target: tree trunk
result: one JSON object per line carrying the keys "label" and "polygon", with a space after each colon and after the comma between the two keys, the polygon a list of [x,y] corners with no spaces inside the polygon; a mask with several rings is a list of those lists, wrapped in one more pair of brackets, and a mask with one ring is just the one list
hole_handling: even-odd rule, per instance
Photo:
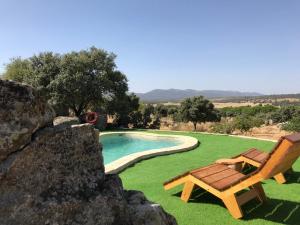
{"label": "tree trunk", "polygon": [[193,122],[194,127],[194,131],[196,131],[197,126],[197,122]]}
{"label": "tree trunk", "polygon": [[80,118],[80,116],[82,112],[83,111],[81,111],[75,107],[72,108],[72,109],[74,112],[76,117]]}

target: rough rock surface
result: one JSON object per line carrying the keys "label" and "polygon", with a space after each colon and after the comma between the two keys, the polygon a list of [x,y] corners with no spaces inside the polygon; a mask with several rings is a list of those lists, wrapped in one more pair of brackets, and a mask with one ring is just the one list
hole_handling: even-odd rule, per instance
{"label": "rough rock surface", "polygon": [[[18,141],[14,142],[17,146],[12,145],[16,150],[0,162],[0,224],[11,225],[34,225],[38,224],[49,225],[79,225],[83,224],[92,225],[177,225],[176,220],[162,209],[159,205],[149,202],[141,192],[124,190],[120,178],[116,175],[105,175],[98,133],[90,124],[67,126],[63,123],[53,126],[44,127],[39,125],[43,121],[47,121],[43,124],[49,124],[48,115],[46,112],[44,120],[31,120],[32,127],[43,127],[37,131],[37,129],[31,129],[30,141],[24,148]],[[6,87],[12,85],[8,82],[1,82],[1,93],[11,97],[15,94],[9,92],[16,92],[20,93],[18,88],[10,89]],[[2,130],[1,137],[11,136],[13,132],[18,133],[19,124],[6,132],[6,128]],[[25,103],[24,107],[11,109],[11,113],[15,115],[21,115],[21,112],[13,112],[20,110],[30,111]],[[25,100],[31,92],[26,91],[21,94]],[[4,120],[13,125],[14,118],[10,117],[10,121]],[[5,102],[1,99],[2,106],[6,107]],[[1,149],[0,154],[6,151]],[[13,83],[19,87],[23,86]],[[34,102],[30,105],[38,104]],[[12,100],[7,102],[11,104]]]}
{"label": "rough rock surface", "polygon": [[56,117],[53,122],[54,125],[60,125],[62,124],[66,126],[70,126],[72,125],[79,124],[80,122],[78,118],[76,117],[60,116],[58,117]]}
{"label": "rough rock surface", "polygon": [[53,110],[39,95],[32,87],[20,84],[15,82],[2,80],[0,78],[0,161],[1,161],[14,151],[18,150],[30,142],[32,133],[45,126],[51,124],[55,115]]}

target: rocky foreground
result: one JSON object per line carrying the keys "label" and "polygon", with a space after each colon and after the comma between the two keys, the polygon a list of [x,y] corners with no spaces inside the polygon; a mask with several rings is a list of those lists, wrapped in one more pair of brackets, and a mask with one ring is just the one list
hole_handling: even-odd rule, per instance
{"label": "rocky foreground", "polygon": [[10,81],[0,80],[0,225],[79,225],[83,224],[92,225],[177,225],[176,220],[164,211],[162,207],[147,200],[142,192],[124,190],[120,178],[116,175],[105,175],[98,133],[92,126],[86,124],[82,125],[71,125],[70,121],[60,120],[53,125],[53,120],[55,116],[53,109],[43,100],[35,90],[28,86]]}

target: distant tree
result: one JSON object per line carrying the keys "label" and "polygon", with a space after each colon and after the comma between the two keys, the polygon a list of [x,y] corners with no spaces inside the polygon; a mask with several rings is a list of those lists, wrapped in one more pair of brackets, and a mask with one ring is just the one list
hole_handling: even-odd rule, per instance
{"label": "distant tree", "polygon": [[254,116],[241,115],[234,118],[234,126],[237,130],[238,129],[243,132],[247,132],[253,128],[254,127],[260,127],[263,123],[264,125],[264,120],[258,117]]}
{"label": "distant tree", "polygon": [[197,127],[197,123],[199,123],[213,121],[218,121],[221,119],[220,118],[216,109],[215,111],[214,105],[208,100],[203,98],[203,96],[197,96],[199,97],[188,98],[183,101],[180,106],[179,112],[182,120],[186,122],[192,122],[194,126],[194,131]]}
{"label": "distant tree", "polygon": [[243,132],[248,132],[252,127],[253,129],[253,125],[249,118],[250,117],[244,116],[237,116],[234,120],[234,127],[239,130]]}
{"label": "distant tree", "polygon": [[108,114],[115,115],[115,119],[114,123],[119,127],[121,126],[124,127],[128,127],[128,124],[136,123],[136,118],[134,118],[135,114],[133,113],[136,112],[139,108],[139,98],[134,94],[125,94],[122,96],[118,96],[113,99],[114,100],[108,101],[106,102]]}
{"label": "distant tree", "polygon": [[294,118],[295,117],[299,117],[300,115],[300,108],[295,106],[285,106],[287,107],[283,107],[271,114],[270,118],[274,121],[272,122],[279,123],[286,122]]}
{"label": "distant tree", "polygon": [[157,104],[155,108],[155,114],[159,117],[164,117],[168,116],[168,109],[165,105],[161,104]]}
{"label": "distant tree", "polygon": [[159,129],[160,128],[161,120],[160,122],[160,117],[159,116],[155,116],[153,120],[152,121],[152,122],[149,126],[150,129]]}
{"label": "distant tree", "polygon": [[149,124],[152,120],[151,116],[154,114],[154,108],[152,104],[146,104],[141,106],[142,122],[142,126],[145,128],[147,128]]}
{"label": "distant tree", "polygon": [[130,120],[130,122],[134,128],[142,128],[143,126],[143,116],[141,112],[142,111],[136,110],[138,111],[134,111],[129,114]]}
{"label": "distant tree", "polygon": [[169,105],[168,110],[167,112],[168,116],[172,116],[176,113],[178,112],[178,108],[180,107],[177,106],[170,106]]}

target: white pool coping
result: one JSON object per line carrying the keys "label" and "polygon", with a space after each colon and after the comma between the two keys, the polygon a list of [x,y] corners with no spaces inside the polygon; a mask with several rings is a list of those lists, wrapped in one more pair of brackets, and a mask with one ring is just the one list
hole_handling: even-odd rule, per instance
{"label": "white pool coping", "polygon": [[166,137],[175,138],[183,143],[176,146],[157,149],[154,149],[138,152],[125,156],[105,165],[105,173],[110,174],[114,174],[118,173],[128,167],[139,161],[156,156],[171,154],[175,153],[189,151],[199,146],[199,142],[196,138],[188,136],[178,135],[156,134],[152,133],[140,132],[135,132],[128,131],[124,132],[110,132],[100,133],[100,136],[115,134],[122,134],[138,136]]}

